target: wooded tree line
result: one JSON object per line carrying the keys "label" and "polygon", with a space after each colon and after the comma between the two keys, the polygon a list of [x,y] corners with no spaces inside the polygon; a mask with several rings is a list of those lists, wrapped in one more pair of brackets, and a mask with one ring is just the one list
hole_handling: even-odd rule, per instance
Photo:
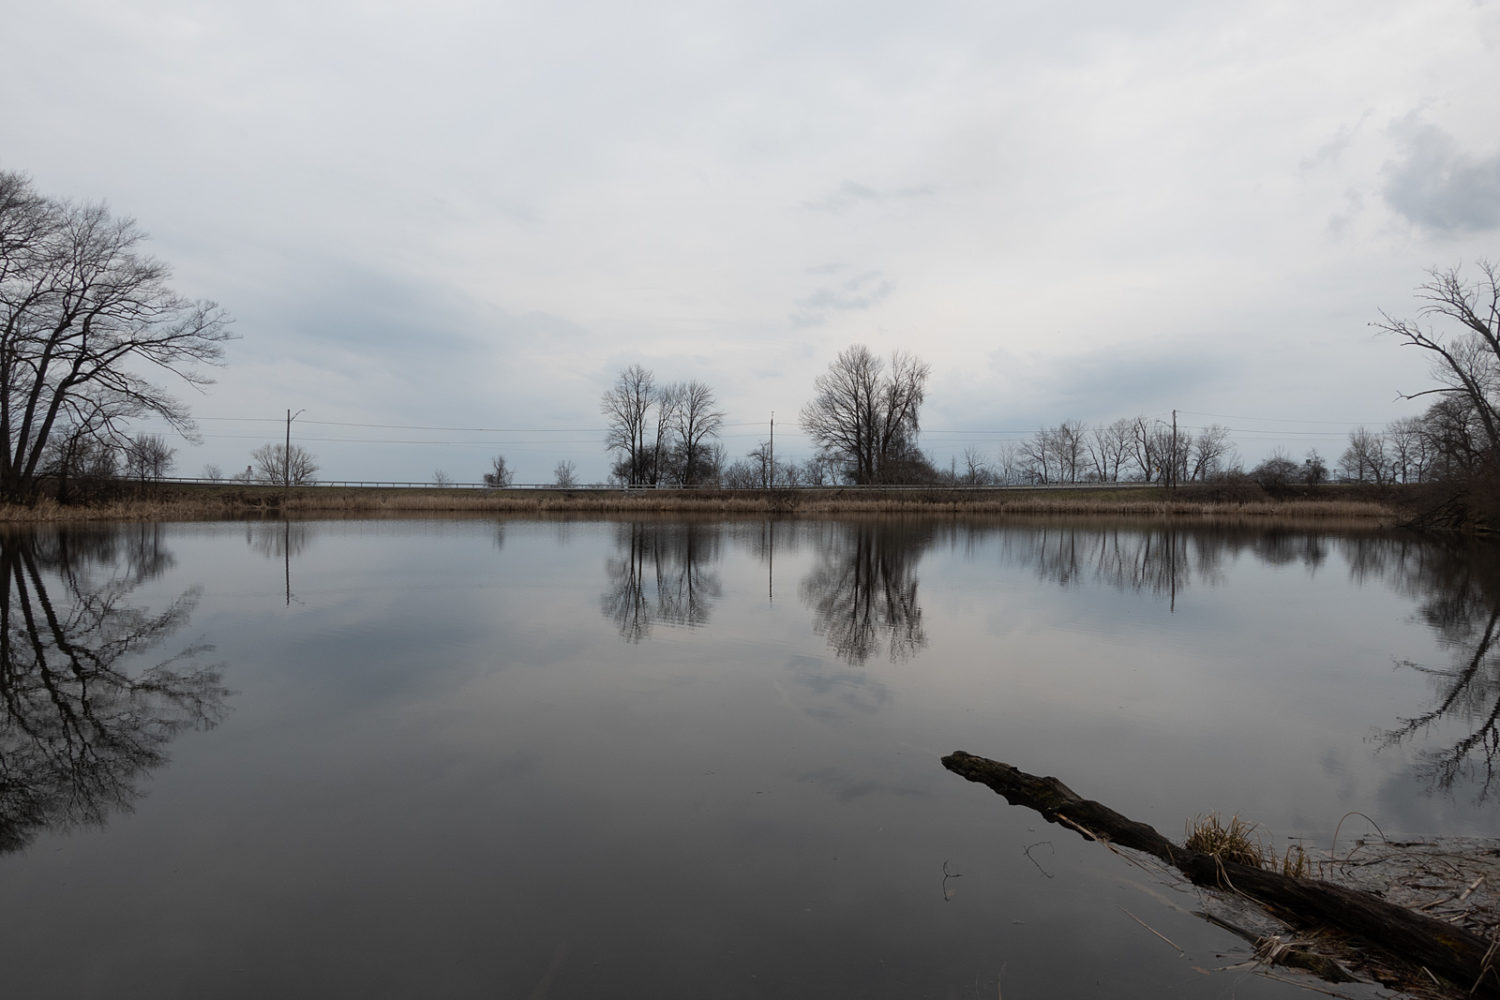
{"label": "wooded tree line", "polygon": [[992,455],[973,445],[945,471],[917,446],[930,366],[907,352],[895,351],[887,363],[861,344],[846,348],[815,381],[813,398],[802,408],[798,423],[818,450],[805,459],[777,459],[769,437],[732,462],[716,439],[723,422],[711,389],[699,382],[658,385],[653,372],[635,364],[621,373],[600,404],[610,423],[606,444],[616,455],[611,479],[625,485],[717,485],[736,488],[895,484],[999,485],[1137,481],[1194,482],[1222,475],[1232,467],[1234,452],[1227,428],[1215,425],[1194,432],[1142,416],[1095,427],[1071,420],[1042,430],[1025,442],[1008,444]]}
{"label": "wooded tree line", "polygon": [[1350,432],[1347,446],[1338,460],[1339,476],[1345,480],[1381,484],[1398,483],[1438,482],[1478,475],[1493,460],[1491,449],[1486,445],[1484,428],[1476,410],[1463,398],[1451,397],[1433,404],[1421,415],[1394,420],[1380,431],[1371,431],[1362,426]]}
{"label": "wooded tree line", "polygon": [[949,477],[966,485],[1013,484],[1104,483],[1131,481],[1173,483],[1206,481],[1237,470],[1234,447],[1227,428],[1213,424],[1195,432],[1158,420],[1139,416],[1093,426],[1072,419],[1039,431],[1024,442],[1003,444],[997,452],[988,455],[972,445],[963,454],[962,467],[954,470]]}

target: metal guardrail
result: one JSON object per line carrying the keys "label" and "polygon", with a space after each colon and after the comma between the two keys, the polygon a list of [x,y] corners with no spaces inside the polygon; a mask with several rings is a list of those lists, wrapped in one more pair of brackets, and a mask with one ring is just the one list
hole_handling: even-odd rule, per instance
{"label": "metal guardrail", "polygon": [[[764,492],[768,490],[790,490],[810,492],[854,491],[899,492],[930,492],[937,491],[974,492],[1016,490],[1122,489],[1161,488],[1161,482],[1094,482],[985,485],[953,484],[924,485],[916,484],[839,484],[835,485],[715,486],[690,487],[677,484],[646,485],[580,484],[564,487],[551,483],[514,484],[504,487],[492,487],[482,483],[435,483],[431,481],[384,481],[318,480],[292,484],[296,488],[342,487],[347,488],[404,488],[500,491],[552,490],[641,493],[690,490],[729,492]],[[210,479],[199,477],[159,477],[145,482],[193,485],[283,488],[282,484],[260,480],[250,481],[230,478]]]}

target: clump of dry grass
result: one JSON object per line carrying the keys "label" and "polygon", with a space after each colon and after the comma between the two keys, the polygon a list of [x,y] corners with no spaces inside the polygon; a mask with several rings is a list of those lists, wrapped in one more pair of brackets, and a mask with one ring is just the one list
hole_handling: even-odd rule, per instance
{"label": "clump of dry grass", "polygon": [[1284,876],[1298,878],[1310,877],[1312,873],[1312,861],[1300,845],[1295,844],[1288,847],[1284,853],[1278,858],[1273,851],[1267,860],[1268,867]]}
{"label": "clump of dry grass", "polygon": [[1185,844],[1187,848],[1227,861],[1258,868],[1266,865],[1267,855],[1259,840],[1254,836],[1257,826],[1234,816],[1225,824],[1215,812],[1195,818],[1189,825]]}
{"label": "clump of dry grass", "polygon": [[1291,845],[1280,856],[1272,849],[1267,849],[1257,835],[1258,825],[1241,820],[1236,814],[1226,822],[1214,813],[1196,818],[1187,825],[1186,847],[1223,860],[1265,869],[1288,877],[1301,878],[1312,876],[1313,862],[1299,843]]}

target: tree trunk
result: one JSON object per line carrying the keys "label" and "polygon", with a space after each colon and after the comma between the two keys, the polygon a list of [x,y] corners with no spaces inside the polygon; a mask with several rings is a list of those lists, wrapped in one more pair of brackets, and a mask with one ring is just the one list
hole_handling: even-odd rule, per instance
{"label": "tree trunk", "polygon": [[1403,961],[1428,969],[1478,997],[1500,997],[1500,981],[1490,943],[1464,929],[1359,892],[1314,879],[1298,878],[1227,861],[1171,843],[1151,826],[1134,821],[1095,801],[1083,799],[1054,777],[1037,777],[1004,763],[958,751],[941,759],[945,767],[965,778],[988,786],[1014,805],[1023,805],[1040,813],[1046,821],[1070,826],[1087,839],[1100,839],[1148,853],[1177,868],[1195,884],[1235,892],[1251,898],[1288,923],[1334,927],[1357,936]]}

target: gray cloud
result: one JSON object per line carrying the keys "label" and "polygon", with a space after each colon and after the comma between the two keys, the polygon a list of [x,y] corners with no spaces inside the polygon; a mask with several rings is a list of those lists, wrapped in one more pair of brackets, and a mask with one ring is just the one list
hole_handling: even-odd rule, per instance
{"label": "gray cloud", "polygon": [[929,197],[936,191],[931,185],[912,186],[884,192],[851,180],[844,180],[836,190],[815,201],[804,202],[802,208],[812,211],[841,214],[859,206]]}
{"label": "gray cloud", "polygon": [[1305,172],[1321,166],[1337,163],[1353,141],[1357,134],[1370,116],[1368,111],[1352,125],[1341,125],[1334,135],[1312,152],[1301,160],[1299,166]]}
{"label": "gray cloud", "polygon": [[1464,152],[1452,136],[1436,126],[1422,123],[1414,113],[1395,123],[1391,129],[1401,149],[1400,157],[1385,164],[1384,198],[1393,209],[1417,225],[1440,232],[1472,232],[1500,227],[1500,150],[1478,160]]}
{"label": "gray cloud", "polygon": [[895,287],[894,281],[878,270],[869,270],[853,276],[835,285],[824,285],[796,302],[797,310],[790,315],[791,321],[798,326],[815,326],[824,323],[832,312],[855,311],[869,309],[888,297]]}
{"label": "gray cloud", "polygon": [[1357,190],[1352,188],[1346,192],[1342,209],[1329,217],[1326,227],[1331,237],[1340,238],[1345,234],[1351,224],[1362,209],[1364,204],[1363,195]]}
{"label": "gray cloud", "polygon": [[1235,359],[1215,343],[1140,346],[1116,346],[1056,357],[1024,359],[999,350],[991,354],[988,365],[998,379],[1009,381],[1016,388],[1007,396],[1011,413],[1007,422],[1025,427],[1052,423],[1064,419],[1083,419],[1092,423],[1165,410],[1188,394],[1204,392],[1234,370]]}

